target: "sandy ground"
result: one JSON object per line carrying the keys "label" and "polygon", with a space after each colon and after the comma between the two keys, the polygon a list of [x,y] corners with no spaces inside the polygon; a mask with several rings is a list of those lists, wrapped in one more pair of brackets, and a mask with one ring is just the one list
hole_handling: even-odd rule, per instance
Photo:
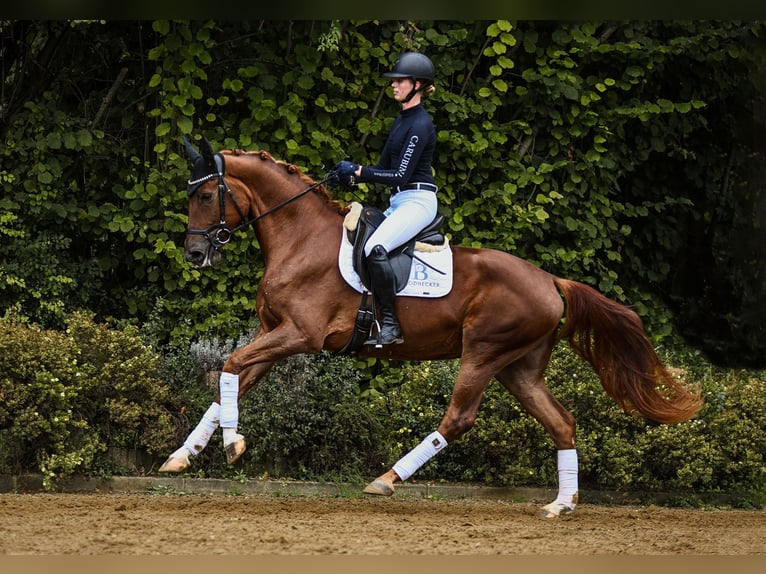
{"label": "sandy ground", "polygon": [[659,507],[579,505],[574,515],[545,520],[539,518],[539,504],[504,501],[305,497],[241,496],[157,494],[10,494],[0,494],[0,555],[229,555],[426,555],[766,555],[766,511],[680,509]]}

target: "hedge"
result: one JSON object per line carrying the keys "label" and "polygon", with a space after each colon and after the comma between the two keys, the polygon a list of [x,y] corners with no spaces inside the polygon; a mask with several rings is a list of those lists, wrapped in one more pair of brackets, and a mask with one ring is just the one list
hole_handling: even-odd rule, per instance
{"label": "hedge", "polygon": [[[55,489],[56,479],[76,473],[101,475],[127,473],[105,455],[108,445],[140,449],[152,454],[158,464],[179,445],[211,402],[217,382],[215,375],[227,354],[249,336],[223,341],[202,339],[159,353],[141,341],[140,333],[130,326],[123,331],[95,323],[90,315],[75,314],[61,333],[3,318],[0,329],[0,473],[43,472],[47,488]],[[194,461],[186,476],[257,478],[264,477],[361,482],[378,475],[437,427],[447,405],[458,365],[457,361],[390,364],[385,385],[370,386],[361,361],[322,353],[314,355],[299,355],[279,363],[240,403],[240,429],[250,444],[240,463],[227,467],[218,434]],[[667,363],[686,383],[701,388],[707,403],[696,419],[675,425],[658,425],[624,413],[605,395],[592,369],[563,344],[557,345],[546,377],[551,390],[576,418],[581,491],[674,492],[676,503],[699,504],[712,494],[725,494],[739,507],[763,507],[766,501],[766,371],[719,369],[695,353],[664,353]],[[554,487],[556,483],[555,448],[547,434],[498,383],[487,390],[474,428],[421,468],[414,480],[475,482],[489,485]],[[157,466],[142,470],[153,475]]]}

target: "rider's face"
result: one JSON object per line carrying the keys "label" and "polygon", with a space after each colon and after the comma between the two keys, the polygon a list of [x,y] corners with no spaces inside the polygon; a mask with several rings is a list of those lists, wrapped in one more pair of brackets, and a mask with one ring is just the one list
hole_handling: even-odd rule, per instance
{"label": "rider's face", "polygon": [[414,87],[414,84],[411,78],[392,78],[391,84],[394,99],[398,102],[403,102],[404,100]]}

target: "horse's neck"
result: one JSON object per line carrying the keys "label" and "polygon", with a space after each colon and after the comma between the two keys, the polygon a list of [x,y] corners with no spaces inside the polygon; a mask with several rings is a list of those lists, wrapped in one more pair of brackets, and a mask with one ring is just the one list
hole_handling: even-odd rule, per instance
{"label": "horse's neck", "polygon": [[325,198],[313,190],[308,190],[312,183],[300,179],[296,174],[288,174],[284,165],[256,154],[247,154],[240,156],[234,155],[227,158],[234,174],[244,183],[251,195],[250,200],[251,218],[257,218],[254,227],[264,259],[270,265],[290,264],[299,253],[311,253],[317,265],[325,265],[327,261],[336,257],[340,242],[343,217]]}
{"label": "horse's neck", "polygon": [[309,262],[320,266],[336,260],[342,231],[343,217],[321,199],[310,192],[305,196],[265,217],[255,224],[255,228],[261,250],[267,263],[273,265],[303,259],[302,255],[309,254]]}

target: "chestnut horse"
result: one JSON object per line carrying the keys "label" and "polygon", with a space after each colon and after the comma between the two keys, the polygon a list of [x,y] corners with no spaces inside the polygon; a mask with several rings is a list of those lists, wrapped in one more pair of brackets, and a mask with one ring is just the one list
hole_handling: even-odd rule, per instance
{"label": "chestnut horse", "polygon": [[[392,495],[395,482],[403,481],[442,448],[472,428],[484,391],[495,377],[548,432],[558,450],[559,493],[555,500],[543,508],[542,517],[552,517],[573,511],[578,499],[574,418],[549,391],[543,378],[554,344],[563,338],[594,368],[607,394],[625,410],[660,423],[677,423],[693,417],[703,405],[699,393],[687,390],[667,371],[656,354],[636,313],[579,282],[559,278],[518,257],[496,250],[453,246],[454,281],[450,293],[440,298],[397,297],[396,309],[404,336],[403,344],[363,347],[358,354],[400,360],[434,360],[460,358],[460,366],[449,405],[436,431],[363,490],[369,494]],[[200,154],[186,141],[195,168],[188,187],[189,203],[185,258],[197,267],[216,265],[222,257],[221,249],[237,231],[253,228],[266,264],[257,293],[257,312],[262,326],[252,342],[234,351],[224,363],[218,396],[182,447],[172,454],[159,471],[176,473],[189,467],[189,457],[201,451],[219,425],[223,430],[228,463],[234,463],[245,450],[245,437],[236,433],[238,400],[265,375],[277,361],[294,354],[341,350],[351,337],[361,296],[340,277],[338,258],[346,209],[330,198],[324,182],[314,182],[293,165],[273,158],[269,153],[226,150],[215,154],[204,137]]]}

